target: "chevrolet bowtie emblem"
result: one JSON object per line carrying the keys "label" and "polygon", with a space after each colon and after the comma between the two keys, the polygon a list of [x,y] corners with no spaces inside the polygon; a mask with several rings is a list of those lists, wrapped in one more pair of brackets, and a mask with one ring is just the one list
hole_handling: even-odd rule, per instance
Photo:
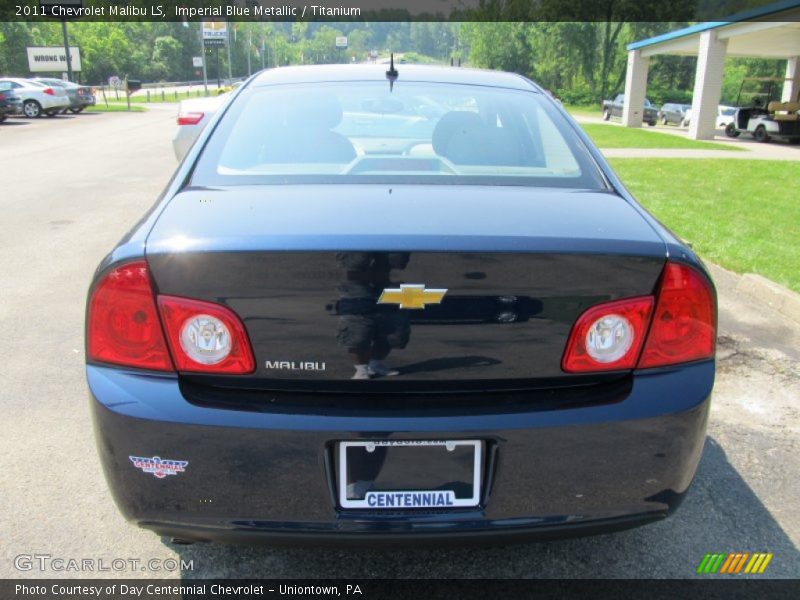
{"label": "chevrolet bowtie emblem", "polygon": [[424,284],[401,284],[399,288],[391,288],[384,289],[378,301],[378,304],[399,304],[399,309],[424,309],[427,304],[440,304],[448,289],[426,289]]}

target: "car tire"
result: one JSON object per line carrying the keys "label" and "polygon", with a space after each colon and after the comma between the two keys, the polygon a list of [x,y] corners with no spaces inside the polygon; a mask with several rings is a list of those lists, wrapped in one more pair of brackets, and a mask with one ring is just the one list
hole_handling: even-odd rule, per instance
{"label": "car tire", "polygon": [[756,127],[753,133],[753,136],[756,141],[763,143],[770,142],[770,137],[768,134],[764,125],[760,125]]}
{"label": "car tire", "polygon": [[649,123],[648,121],[648,126],[652,127],[656,125],[656,121],[650,121]]}
{"label": "car tire", "polygon": [[666,116],[662,116],[661,121],[662,125],[666,126],[668,124],[668,120],[667,120]]}
{"label": "car tire", "polygon": [[0,114],[0,123],[4,122],[7,118],[7,115],[5,114]]}
{"label": "car tire", "polygon": [[49,111],[45,111],[45,115],[50,118],[56,117],[58,113],[59,114],[60,111],[58,110],[47,110]]}
{"label": "car tire", "polygon": [[71,108],[68,110],[74,114],[78,114],[83,111],[84,107],[80,107],[76,108]]}
{"label": "car tire", "polygon": [[611,114],[609,110],[607,109],[606,108],[603,112],[603,116],[602,117],[604,121],[608,121],[610,120]]}
{"label": "car tire", "polygon": [[23,104],[23,112],[26,117],[31,118],[36,118],[41,117],[42,111],[41,105],[37,101],[33,100],[26,100]]}
{"label": "car tire", "polygon": [[732,122],[726,126],[725,131],[726,136],[733,138],[739,137],[740,133],[740,132],[736,130],[735,126]]}

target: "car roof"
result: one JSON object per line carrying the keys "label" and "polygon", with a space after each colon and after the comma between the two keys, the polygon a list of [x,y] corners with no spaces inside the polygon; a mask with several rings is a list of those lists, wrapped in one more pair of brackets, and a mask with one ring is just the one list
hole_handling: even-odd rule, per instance
{"label": "car roof", "polygon": [[[408,81],[476,85],[507,88],[541,93],[541,89],[534,83],[518,74],[499,71],[456,67],[400,64],[395,60],[395,68],[398,73],[397,82]],[[250,85],[254,87],[289,84],[356,81],[386,81],[387,64],[343,64],[341,65],[317,65],[281,67],[263,71],[257,74]]]}

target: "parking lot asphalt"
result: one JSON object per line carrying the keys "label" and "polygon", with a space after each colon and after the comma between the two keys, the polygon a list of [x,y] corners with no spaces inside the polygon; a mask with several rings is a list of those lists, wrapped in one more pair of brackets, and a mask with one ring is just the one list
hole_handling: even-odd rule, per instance
{"label": "parking lot asphalt", "polygon": [[[93,270],[104,255],[154,201],[176,167],[170,144],[175,112],[166,109],[144,113],[86,114],[33,121],[15,118],[0,127],[0,206],[4,218],[0,251],[0,325],[2,332],[4,386],[0,387],[3,429],[0,438],[0,577],[469,577],[672,577],[691,577],[707,552],[774,552],[765,577],[797,577],[800,573],[800,481],[800,326],[735,290],[737,276],[715,268],[720,295],[719,371],[705,450],[694,485],[678,512],[668,520],[627,532],[580,539],[490,547],[473,546],[389,549],[268,548],[208,545],[172,546],[122,520],[107,490],[95,451],[83,371],[83,323],[85,295]],[[114,559],[161,560],[179,557],[193,564],[173,571],[136,568],[106,571],[19,570],[14,564],[18,556],[49,555],[54,558],[103,560],[107,567]]]}

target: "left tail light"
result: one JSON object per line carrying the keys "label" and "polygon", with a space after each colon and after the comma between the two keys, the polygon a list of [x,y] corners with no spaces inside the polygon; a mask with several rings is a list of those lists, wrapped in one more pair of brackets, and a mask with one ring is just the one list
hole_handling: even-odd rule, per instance
{"label": "left tail light", "polygon": [[97,284],[91,293],[87,318],[87,358],[93,361],[150,370],[238,374],[249,373],[255,371],[255,361],[246,331],[239,317],[226,307],[213,303],[191,299],[164,295],[155,296],[146,261],[135,261],[117,267],[105,275]]}
{"label": "left tail light", "polygon": [[239,317],[226,307],[213,303],[180,297],[159,295],[158,304],[165,328],[172,356],[178,371],[213,373],[242,374],[254,372],[255,364],[247,334]]}
{"label": "left tail light", "polygon": [[159,320],[147,266],[145,261],[136,261],[119,266],[105,275],[95,287],[91,295],[87,317],[87,355],[90,360],[138,368],[172,372],[173,367]]}
{"label": "left tail light", "polygon": [[44,94],[53,96],[55,93],[53,89],[51,88],[45,88],[43,91]]}

